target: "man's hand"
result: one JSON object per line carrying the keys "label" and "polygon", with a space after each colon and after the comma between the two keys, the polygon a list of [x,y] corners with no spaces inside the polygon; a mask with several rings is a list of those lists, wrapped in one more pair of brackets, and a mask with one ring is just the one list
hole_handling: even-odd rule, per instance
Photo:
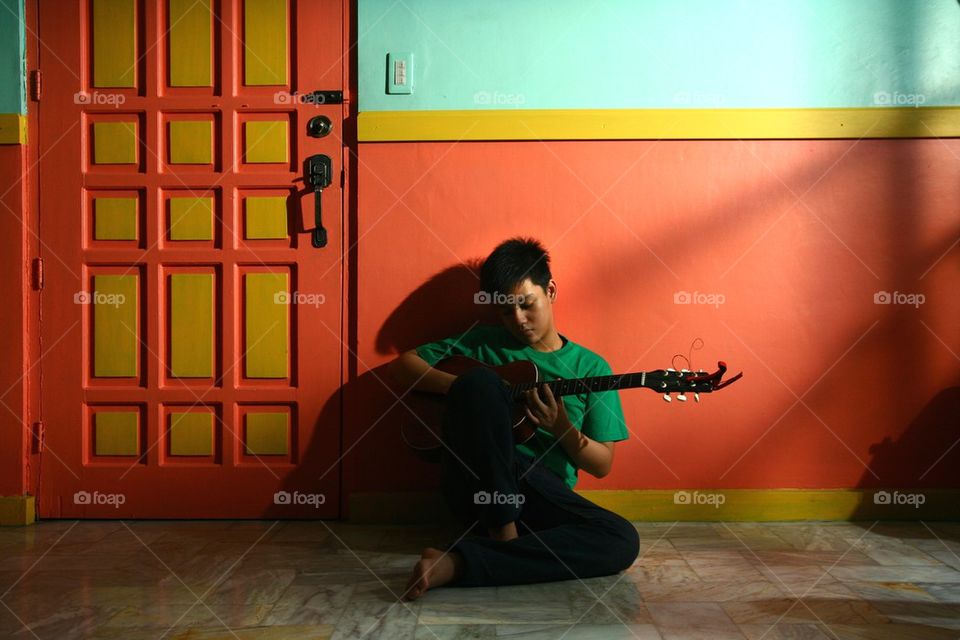
{"label": "man's hand", "polygon": [[[598,442],[591,439],[575,428],[569,420],[563,402],[555,399],[549,386],[542,383],[536,388],[525,392],[526,405],[525,410],[527,418],[556,437],[563,449],[579,468],[599,478],[606,476],[612,467],[614,448],[614,442]],[[538,396],[538,388],[542,390]]]}
{"label": "man's hand", "polygon": [[559,439],[572,427],[567,415],[564,404],[555,398],[549,385],[542,383],[535,388],[525,392],[526,404],[525,408],[526,416],[537,426],[546,430]]}

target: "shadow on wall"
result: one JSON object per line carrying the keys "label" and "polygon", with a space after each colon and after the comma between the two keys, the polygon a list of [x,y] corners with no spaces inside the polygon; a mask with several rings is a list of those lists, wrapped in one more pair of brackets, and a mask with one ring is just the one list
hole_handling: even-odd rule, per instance
{"label": "shadow on wall", "polygon": [[[360,363],[360,373],[341,388],[344,410],[350,414],[343,420],[342,455],[339,469],[335,463],[337,457],[314,442],[304,448],[301,463],[284,481],[286,491],[330,490],[331,474],[342,473],[340,485],[342,516],[346,516],[350,493],[368,491],[403,491],[435,489],[439,482],[439,466],[422,460],[404,444],[399,431],[399,413],[407,410],[402,403],[404,392],[391,377],[385,364],[368,370]],[[430,341],[454,335],[465,330],[478,321],[487,323],[497,320],[488,307],[475,305],[472,298],[479,287],[478,282],[480,259],[441,271],[411,293],[387,318],[376,338],[377,353],[396,354]],[[324,406],[318,425],[338,425],[340,406],[335,397]]]}
{"label": "shadow on wall", "polygon": [[[361,374],[345,391],[345,406],[353,410],[345,422],[344,447],[348,452],[344,459],[345,481],[345,498],[353,491],[379,491],[434,490],[439,484],[439,465],[423,461],[404,443],[399,430],[401,418],[408,410],[402,399],[408,391],[396,383],[384,365]],[[482,259],[471,259],[464,264],[449,267],[437,273],[409,294],[385,319],[376,337],[375,348],[379,354],[398,354],[427,342],[457,335],[477,323],[492,324],[499,321],[490,306],[474,304],[474,295],[479,289],[479,273]]]}
{"label": "shadow on wall", "polygon": [[381,354],[391,354],[403,352],[426,342],[447,337],[464,330],[477,321],[488,323],[495,319],[492,315],[488,316],[482,313],[488,308],[474,304],[474,295],[479,289],[479,275],[482,259],[473,259],[462,265],[453,266],[441,271],[411,293],[386,319],[376,337],[376,351]]}
{"label": "shadow on wall", "polygon": [[[960,511],[941,490],[960,489],[960,473],[957,468],[960,439],[960,386],[949,386],[939,390],[899,433],[895,439],[888,436],[870,447],[870,459],[857,487],[878,490],[866,496],[852,519],[868,522],[882,519],[901,520],[959,519]],[[877,390],[885,398],[901,393],[908,397],[913,387],[923,385],[927,380],[923,365],[930,360],[930,350],[940,347],[917,326],[924,322],[899,312],[893,315],[885,351],[887,360],[885,380]],[[928,250],[925,246],[918,225],[902,225],[892,211],[885,221],[888,235],[895,240],[900,259],[882,278],[895,290],[919,290],[923,285],[922,281],[932,266],[921,272],[922,265],[929,264]],[[894,154],[887,168],[890,202],[922,204],[925,194],[922,187],[927,177],[927,170],[921,158],[911,152]],[[914,11],[907,11],[897,30],[910,32],[920,42],[924,35]],[[923,70],[918,68],[916,56],[904,56],[897,71],[905,78],[917,77]],[[941,243],[949,243],[954,234],[943,234]]]}
{"label": "shadow on wall", "polygon": [[[950,387],[940,391],[923,408],[896,439],[888,437],[870,447],[871,458],[857,486],[864,489],[876,489],[871,496],[868,491],[863,502],[851,517],[869,527],[869,521],[886,520],[958,520],[960,514],[950,495],[941,491],[960,489],[960,473],[956,466],[954,451],[960,444],[960,387]],[[956,532],[951,528],[951,536],[957,540]]]}

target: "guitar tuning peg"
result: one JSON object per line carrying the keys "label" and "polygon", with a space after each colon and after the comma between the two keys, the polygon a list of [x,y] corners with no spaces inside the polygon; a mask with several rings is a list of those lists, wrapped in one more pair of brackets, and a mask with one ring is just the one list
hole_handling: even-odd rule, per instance
{"label": "guitar tuning peg", "polygon": [[700,398],[699,393],[694,393],[694,399],[696,403],[698,403],[700,402]]}
{"label": "guitar tuning peg", "polygon": [[687,399],[685,393],[681,393],[677,395],[677,400],[683,402],[685,402]]}
{"label": "guitar tuning peg", "polygon": [[668,402],[668,403],[672,401],[672,399],[669,393],[664,393],[663,396],[664,401]]}

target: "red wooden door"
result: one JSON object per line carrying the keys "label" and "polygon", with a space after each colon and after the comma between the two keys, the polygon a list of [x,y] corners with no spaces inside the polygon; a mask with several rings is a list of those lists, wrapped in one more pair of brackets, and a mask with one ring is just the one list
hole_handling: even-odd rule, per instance
{"label": "red wooden door", "polygon": [[[311,91],[343,89],[342,6],[337,0],[39,0],[42,95],[39,107],[40,237],[45,278],[41,295],[41,413],[45,434],[39,494],[41,516],[110,518],[337,517],[339,504],[342,258],[340,171],[342,108],[335,100],[304,100]],[[333,181],[321,194],[327,246],[313,247],[314,194],[304,183],[304,160],[318,153],[331,157]],[[307,121],[320,114],[330,119],[335,133],[325,137],[307,136]]]}

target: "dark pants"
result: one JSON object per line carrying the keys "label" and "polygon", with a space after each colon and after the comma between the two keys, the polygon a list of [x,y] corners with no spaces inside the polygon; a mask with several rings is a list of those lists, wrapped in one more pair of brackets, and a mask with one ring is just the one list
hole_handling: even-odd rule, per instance
{"label": "dark pants", "polygon": [[453,586],[484,586],[521,584],[611,575],[630,567],[639,553],[639,534],[630,522],[576,494],[555,474],[515,448],[512,432],[511,403],[505,387],[496,372],[480,367],[459,376],[449,390],[443,424],[443,436],[449,450],[445,449],[441,460],[443,494],[448,505],[467,525],[479,521],[480,532],[515,521],[519,538],[502,542],[488,537],[464,537],[446,547],[459,553],[464,561],[464,572]]}

